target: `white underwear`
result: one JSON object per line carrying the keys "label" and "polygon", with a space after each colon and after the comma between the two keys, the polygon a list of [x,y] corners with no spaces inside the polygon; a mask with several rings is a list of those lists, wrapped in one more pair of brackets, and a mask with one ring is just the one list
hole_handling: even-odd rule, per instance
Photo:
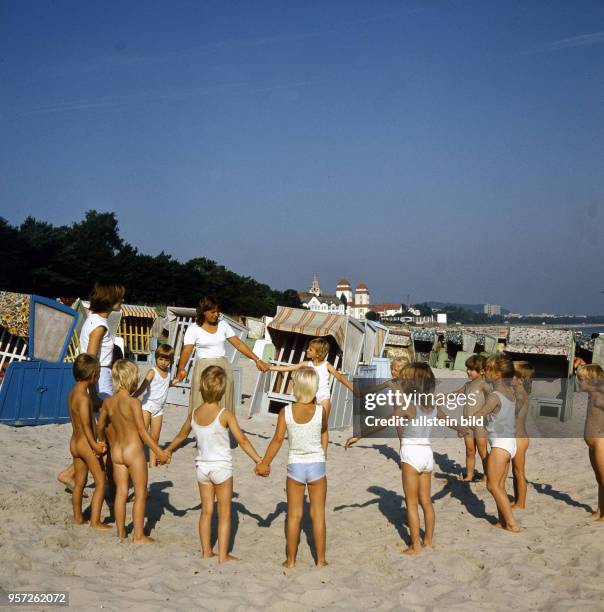
{"label": "white underwear", "polygon": [[233,476],[232,463],[228,461],[214,461],[212,462],[197,462],[196,465],[197,481],[201,484],[210,484],[219,485]]}
{"label": "white underwear", "polygon": [[142,406],[142,410],[150,413],[152,418],[155,417],[162,416],[164,413],[164,406],[148,399]]}
{"label": "white underwear", "polygon": [[416,471],[420,473],[433,471],[434,463],[433,452],[430,445],[418,444],[404,444],[401,446],[400,455],[401,463],[406,463],[412,466]]}
{"label": "white underwear", "polygon": [[511,458],[514,458],[517,450],[516,438],[501,438],[493,437],[489,436],[488,440],[491,448],[500,448],[507,451],[510,454]]}

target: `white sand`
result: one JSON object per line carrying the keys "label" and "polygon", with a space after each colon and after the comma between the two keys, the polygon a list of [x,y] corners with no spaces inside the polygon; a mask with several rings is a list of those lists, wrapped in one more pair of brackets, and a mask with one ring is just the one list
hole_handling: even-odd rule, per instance
{"label": "white sand", "polygon": [[[175,454],[172,465],[151,471],[147,515],[156,545],[138,547],[130,542],[119,543],[114,533],[99,533],[71,523],[71,498],[55,480],[58,470],[68,463],[70,425],[14,429],[0,426],[3,461],[0,465],[0,556],[2,589],[70,590],[72,609],[190,609],[243,610],[375,609],[379,610],[492,609],[604,610],[604,523],[592,521],[589,511],[596,501],[596,483],[588,461],[586,446],[581,439],[532,440],[528,457],[528,510],[515,513],[524,531],[517,536],[491,527],[495,506],[484,485],[457,482],[465,458],[462,440],[434,440],[437,465],[433,477],[433,494],[437,519],[435,549],[412,559],[401,555],[407,535],[396,440],[363,441],[347,452],[340,446],[350,432],[333,432],[328,463],[328,568],[315,569],[309,548],[310,523],[306,520],[296,570],[284,571],[285,447],[273,463],[273,475],[267,480],[253,476],[251,462],[241,450],[234,451],[235,487],[234,512],[235,528],[233,553],[244,560],[224,565],[200,559],[198,534],[199,500],[193,465],[194,447],[191,443]],[[240,421],[256,448],[263,453],[272,433],[273,417]],[[179,429],[187,409],[169,406],[161,441],[168,441]],[[245,390],[250,394],[253,370],[246,370]]]}

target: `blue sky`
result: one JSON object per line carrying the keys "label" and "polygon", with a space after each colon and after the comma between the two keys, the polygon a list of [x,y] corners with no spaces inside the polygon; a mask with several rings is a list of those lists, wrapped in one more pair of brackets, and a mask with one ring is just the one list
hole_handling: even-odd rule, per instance
{"label": "blue sky", "polygon": [[81,219],[87,209],[116,211],[123,237],[146,253],[168,252],[182,260],[202,255],[278,288],[306,289],[315,270],[325,290],[333,291],[340,277],[368,285],[374,302],[426,299],[499,303],[513,310],[603,313],[604,181],[604,6],[603,2],[454,0],[275,2],[200,1],[100,3],[1,0],[0,11],[0,215],[17,224],[29,214],[61,225]]}

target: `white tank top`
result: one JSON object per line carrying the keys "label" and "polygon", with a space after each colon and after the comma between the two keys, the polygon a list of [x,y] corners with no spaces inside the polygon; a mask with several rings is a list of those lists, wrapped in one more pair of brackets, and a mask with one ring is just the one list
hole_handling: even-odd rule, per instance
{"label": "white tank top", "polygon": [[196,438],[198,450],[196,458],[196,463],[201,462],[213,462],[220,461],[232,463],[232,459],[228,429],[223,426],[220,422],[220,416],[225,409],[222,408],[214,420],[208,426],[201,426],[195,422],[193,413],[191,419],[192,430]]}
{"label": "white tank top", "polygon": [[150,402],[162,406],[166,402],[170,381],[170,377],[169,373],[164,378],[161,374],[157,367],[153,367],[154,372],[154,376],[148,388],[141,399],[142,403]]}
{"label": "white tank top", "polygon": [[426,411],[421,408],[416,406],[415,415],[403,428],[403,434],[401,442],[401,446],[414,445],[430,445],[430,437],[433,424],[432,420],[437,417],[437,407],[433,407],[431,411]]}
{"label": "white tank top", "polygon": [[80,334],[80,353],[86,353],[88,347],[90,335],[93,331],[99,327],[103,327],[106,331],[102,339],[100,347],[100,352],[96,354],[102,367],[110,367],[112,363],[114,343],[114,338],[110,333],[107,320],[96,313],[91,313],[84,322]]}
{"label": "white tank top", "polygon": [[314,365],[312,361],[308,361],[308,365],[314,369],[317,374],[319,378],[319,383],[317,393],[317,397],[321,397],[323,398],[330,395],[329,380],[329,373],[326,360],[318,365]]}
{"label": "white tank top", "polygon": [[289,445],[288,464],[324,462],[325,458],[321,442],[322,417],[323,411],[322,406],[318,405],[315,408],[315,413],[313,417],[309,422],[302,424],[297,423],[294,419],[291,405],[287,405],[285,409],[285,419],[287,428]]}
{"label": "white tank top", "polygon": [[485,428],[491,438],[511,438],[515,437],[515,402],[507,398],[501,392],[493,391],[500,398],[501,406],[498,413],[489,415],[489,418]]}

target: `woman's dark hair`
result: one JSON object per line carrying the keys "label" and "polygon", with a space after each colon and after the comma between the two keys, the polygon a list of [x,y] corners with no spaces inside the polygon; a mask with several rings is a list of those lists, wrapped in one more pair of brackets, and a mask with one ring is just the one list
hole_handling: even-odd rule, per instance
{"label": "woman's dark hair", "polygon": [[90,311],[94,313],[105,312],[110,311],[115,304],[123,300],[125,293],[125,289],[123,285],[119,283],[96,282],[90,297]]}
{"label": "woman's dark hair", "polygon": [[205,312],[212,310],[215,308],[220,308],[218,301],[212,296],[206,296],[201,298],[196,308],[196,323],[201,326],[205,320]]}

